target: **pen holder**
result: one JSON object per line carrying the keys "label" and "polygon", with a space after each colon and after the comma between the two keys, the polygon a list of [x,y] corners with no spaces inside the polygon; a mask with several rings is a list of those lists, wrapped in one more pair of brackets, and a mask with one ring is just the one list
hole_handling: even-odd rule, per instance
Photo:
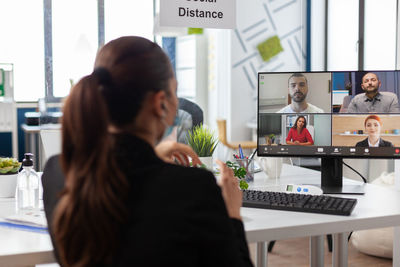
{"label": "pen holder", "polygon": [[245,178],[246,182],[250,182],[254,181],[254,160],[244,159],[235,159],[235,162],[241,167],[245,168],[246,172],[246,174]]}

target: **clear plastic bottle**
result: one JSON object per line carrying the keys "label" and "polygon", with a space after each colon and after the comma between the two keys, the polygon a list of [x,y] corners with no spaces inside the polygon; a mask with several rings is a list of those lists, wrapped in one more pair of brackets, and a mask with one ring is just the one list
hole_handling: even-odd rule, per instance
{"label": "clear plastic bottle", "polygon": [[39,208],[39,176],[33,168],[33,154],[29,153],[25,153],[24,158],[22,163],[23,169],[18,175],[17,180],[16,197],[17,209],[18,211],[27,210],[33,210]]}

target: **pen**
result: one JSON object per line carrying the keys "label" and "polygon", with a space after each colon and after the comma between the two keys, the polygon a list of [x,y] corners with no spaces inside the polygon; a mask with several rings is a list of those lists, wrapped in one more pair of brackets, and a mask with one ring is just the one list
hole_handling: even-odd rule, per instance
{"label": "pen", "polygon": [[253,156],[254,157],[257,150],[257,148],[256,148],[251,155],[249,159],[249,163],[250,162],[253,160]]}
{"label": "pen", "polygon": [[244,159],[244,156],[242,148],[240,144],[239,145],[239,150],[240,158],[243,159]]}

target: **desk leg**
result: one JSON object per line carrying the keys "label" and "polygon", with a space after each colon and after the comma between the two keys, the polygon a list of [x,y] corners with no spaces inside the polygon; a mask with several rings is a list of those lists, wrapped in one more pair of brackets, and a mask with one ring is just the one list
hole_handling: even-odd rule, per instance
{"label": "desk leg", "polygon": [[348,265],[348,237],[347,233],[335,233],[337,234],[333,234],[333,245],[332,262],[332,266],[335,267],[347,267]]}
{"label": "desk leg", "polygon": [[396,267],[400,267],[400,227],[398,226],[396,227],[394,227],[393,244],[393,261],[392,266]]}
{"label": "desk leg", "polygon": [[315,267],[324,266],[324,236],[311,236],[310,239],[310,265],[311,267]]}
{"label": "desk leg", "polygon": [[268,243],[266,242],[257,242],[256,245],[256,267],[267,267],[267,252],[266,248]]}

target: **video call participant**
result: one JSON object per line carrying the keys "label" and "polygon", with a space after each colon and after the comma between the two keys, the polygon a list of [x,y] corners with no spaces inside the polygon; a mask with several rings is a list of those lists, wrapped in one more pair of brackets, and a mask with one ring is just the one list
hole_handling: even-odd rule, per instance
{"label": "video call participant", "polygon": [[286,143],[289,145],[304,145],[304,146],[308,145],[312,145],[315,143],[314,142],[311,135],[307,129],[306,128],[307,124],[306,120],[304,116],[298,116],[293,127],[290,130],[286,139]]}
{"label": "video call participant", "polygon": [[[64,105],[62,125],[62,150],[60,161],[65,177],[65,188],[60,192],[51,187],[54,179],[60,179],[60,175],[53,176],[47,163],[43,174],[44,204],[52,238],[62,266],[252,266],[240,214],[242,194],[232,170],[220,161],[221,183],[219,187],[213,174],[203,169],[186,167],[168,163],[158,156],[156,148],[166,129],[173,124],[178,106],[176,92],[177,84],[169,58],[157,44],[140,37],[121,37],[103,46],[97,54],[93,73],[81,79],[72,89]],[[57,199],[52,203],[49,199]]]}
{"label": "video call participant", "polygon": [[393,147],[393,145],[391,142],[383,140],[380,136],[382,124],[380,117],[376,115],[371,115],[366,118],[364,123],[365,129],[365,133],[368,134],[368,137],[362,141],[358,142],[355,147]]}
{"label": "video call participant", "polygon": [[378,76],[374,73],[371,72],[364,75],[362,79],[361,87],[365,93],[357,94],[351,101],[348,107],[347,113],[396,113],[400,112],[400,110],[397,95],[393,93],[387,92],[383,94],[379,92],[381,86],[381,82]]}
{"label": "video call participant", "polygon": [[307,103],[306,99],[308,92],[308,82],[306,78],[303,74],[299,73],[294,73],[289,77],[288,82],[288,92],[291,98],[292,102],[288,105],[277,112],[278,113],[323,113],[323,110],[309,103]]}

